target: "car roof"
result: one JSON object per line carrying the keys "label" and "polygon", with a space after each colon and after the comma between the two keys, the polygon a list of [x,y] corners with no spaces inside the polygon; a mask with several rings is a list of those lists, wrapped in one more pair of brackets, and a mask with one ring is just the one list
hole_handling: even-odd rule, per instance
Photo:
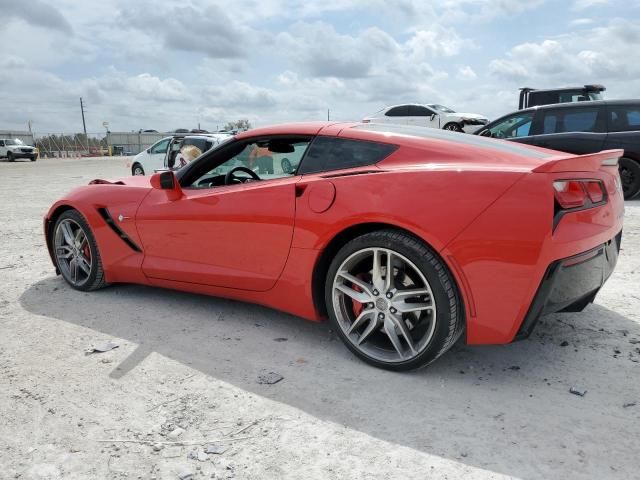
{"label": "car roof", "polygon": [[200,134],[186,135],[182,138],[188,139],[186,138],[193,139],[206,139],[222,137],[229,137],[233,135],[226,133],[213,133],[211,134]]}
{"label": "car roof", "polygon": [[501,141],[489,138],[425,127],[416,127],[393,124],[350,122],[312,122],[310,123],[293,123],[276,125],[249,130],[239,134],[235,137],[240,139],[270,135],[312,135],[331,136],[407,146],[422,146],[446,143],[453,148],[457,145],[465,148],[478,148],[492,150],[499,154],[507,154],[536,159],[545,158],[550,155],[549,151],[513,142]]}
{"label": "car roof", "polygon": [[512,112],[499,118],[502,118],[513,113],[517,113],[519,111],[530,111],[562,108],[563,109],[577,108],[593,106],[608,105],[640,105],[640,99],[622,99],[620,100],[594,100],[578,102],[569,102],[535,106]]}

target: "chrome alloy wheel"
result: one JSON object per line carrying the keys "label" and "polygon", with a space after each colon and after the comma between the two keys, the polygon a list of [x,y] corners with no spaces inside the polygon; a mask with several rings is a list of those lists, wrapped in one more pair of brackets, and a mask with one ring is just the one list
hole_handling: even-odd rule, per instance
{"label": "chrome alloy wheel", "polygon": [[371,247],[360,250],[349,256],[340,266],[333,280],[332,294],[333,308],[340,327],[350,342],[365,355],[377,360],[390,363],[406,362],[420,355],[427,347],[434,334],[436,314],[436,305],[432,290],[426,278],[410,260],[395,251],[384,248]]}
{"label": "chrome alloy wheel", "polygon": [[66,280],[76,286],[80,286],[87,282],[92,270],[93,262],[90,245],[86,234],[81,226],[72,219],[66,218],[59,223],[56,229],[54,239],[54,250],[58,265],[62,273]]}

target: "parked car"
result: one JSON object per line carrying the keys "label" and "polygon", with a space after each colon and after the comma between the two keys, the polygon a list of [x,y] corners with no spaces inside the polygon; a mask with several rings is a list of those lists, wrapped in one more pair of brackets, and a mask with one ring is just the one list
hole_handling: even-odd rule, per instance
{"label": "parked car", "polygon": [[520,89],[518,110],[535,106],[561,103],[603,100],[603,93],[607,89],[602,85],[585,85],[580,87],[569,87],[549,89],[537,89],[526,87]]}
{"label": "parked car", "polygon": [[16,138],[17,139],[0,139],[0,158],[6,158],[10,163],[17,159],[26,158],[32,161],[36,161],[38,156],[38,148],[24,144],[21,140]]}
{"label": "parked car", "polygon": [[634,198],[640,191],[640,100],[609,100],[559,104],[531,108],[506,115],[492,122],[476,132],[477,135],[489,136],[576,154],[587,154],[613,148],[625,150],[619,164],[620,175],[625,199]]}
{"label": "parked car", "polygon": [[163,138],[140,153],[135,156],[127,165],[131,170],[132,175],[142,175],[151,174],[158,170],[169,169],[173,168],[176,154],[183,146],[194,145],[204,152],[214,147],[224,140],[232,136],[228,134],[203,134],[201,135],[176,135]]}
{"label": "parked car", "polygon": [[372,115],[362,120],[363,123],[383,123],[438,128],[452,131],[470,133],[482,126],[488,123],[488,119],[482,115],[471,113],[458,113],[451,109],[442,105],[436,104],[403,104],[386,107]]}
{"label": "parked car", "polygon": [[[46,243],[55,268],[72,288],[88,292],[116,282],[139,283],[254,302],[316,321],[329,317],[338,335],[356,356],[376,366],[393,370],[407,370],[430,364],[462,337],[468,344],[502,344],[528,336],[541,315],[558,311],[580,311],[592,301],[616,265],[621,240],[624,206],[616,169],[621,150],[578,156],[434,129],[374,124],[332,124],[328,122],[280,125],[242,132],[178,170],[116,180],[95,180],[74,190],[52,205],[44,220]],[[257,148],[289,158],[292,169],[263,176],[243,165],[244,154]]]}

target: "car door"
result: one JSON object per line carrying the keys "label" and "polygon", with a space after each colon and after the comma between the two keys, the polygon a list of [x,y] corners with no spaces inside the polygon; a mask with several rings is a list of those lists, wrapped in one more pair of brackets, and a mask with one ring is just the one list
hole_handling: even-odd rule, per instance
{"label": "car door", "polygon": [[[225,185],[221,184],[225,174],[242,163],[237,159],[247,157],[242,153],[259,143],[263,145],[271,139],[233,141],[223,148],[202,157],[188,167],[181,179],[184,194],[182,198],[171,201],[164,190],[152,190],[141,204],[136,215],[136,225],[142,241],[145,255],[143,266],[144,274],[151,278],[265,292],[272,287],[280,276],[288,257],[294,226],[296,183],[299,179],[295,171],[272,176],[267,180]],[[298,139],[296,145],[308,145],[310,138]]]}
{"label": "car door", "polygon": [[147,149],[147,157],[145,160],[145,172],[151,175],[154,171],[164,169],[165,162],[165,158],[171,138],[169,137],[161,140]]}
{"label": "car door", "polygon": [[535,144],[541,147],[577,154],[584,154],[596,152],[602,150],[606,137],[606,130],[605,109],[604,105],[592,105],[588,106],[576,106],[553,108],[546,108],[538,111],[541,116],[540,135],[537,136]]}
{"label": "car door", "polygon": [[408,114],[407,121],[408,125],[427,127],[439,128],[438,114],[426,107],[419,105],[408,105]]}
{"label": "car door", "polygon": [[625,150],[625,155],[635,158],[640,158],[640,103],[616,104],[607,106],[608,114],[608,133],[602,149],[613,149],[620,148]]}
{"label": "car door", "polygon": [[478,132],[479,135],[488,136],[495,138],[509,140],[527,144],[535,144],[536,137],[534,129],[534,120],[535,110],[524,110],[504,117],[490,124]]}
{"label": "car door", "polygon": [[0,157],[2,157],[6,156],[6,151],[5,142],[4,140],[0,140]]}

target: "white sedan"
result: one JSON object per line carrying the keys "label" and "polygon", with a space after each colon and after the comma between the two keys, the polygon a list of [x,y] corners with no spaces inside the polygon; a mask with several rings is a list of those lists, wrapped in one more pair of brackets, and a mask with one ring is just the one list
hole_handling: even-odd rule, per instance
{"label": "white sedan", "polygon": [[372,115],[362,120],[365,123],[386,123],[437,128],[453,131],[470,133],[487,124],[489,120],[484,116],[479,114],[469,113],[460,113],[442,105],[436,104],[404,104],[386,107]]}
{"label": "white sedan", "polygon": [[198,147],[202,153],[203,153],[216,146],[224,140],[233,136],[227,133],[216,133],[214,134],[196,134],[165,137],[141,152],[134,157],[127,165],[131,170],[132,175],[142,175],[153,174],[155,171],[171,169],[173,165],[177,151],[186,146],[191,145]]}

